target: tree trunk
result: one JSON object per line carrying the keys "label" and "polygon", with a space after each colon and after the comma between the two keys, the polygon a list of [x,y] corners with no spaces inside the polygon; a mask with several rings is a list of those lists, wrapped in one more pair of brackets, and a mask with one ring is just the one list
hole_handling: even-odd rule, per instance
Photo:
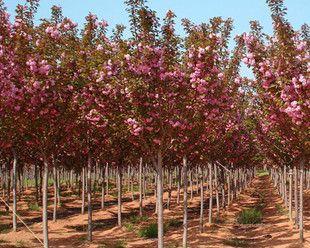
{"label": "tree trunk", "polygon": [[7,204],[6,209],[7,214],[9,211],[9,207],[8,207],[10,204],[10,198],[11,182],[11,175],[10,166],[10,162],[9,162],[5,165],[7,166],[6,169],[6,200]]}
{"label": "tree trunk", "polygon": [[177,203],[179,206],[180,202],[180,194],[181,180],[181,169],[182,168],[178,167],[178,174],[177,189]]}
{"label": "tree trunk", "polygon": [[101,172],[102,177],[101,180],[101,208],[103,211],[105,204],[105,168],[103,165]]}
{"label": "tree trunk", "polygon": [[92,155],[88,154],[88,158],[87,173],[87,191],[88,209],[88,241],[92,242],[92,204],[91,193],[92,189],[91,184],[91,179],[92,165],[91,156]]}
{"label": "tree trunk", "polygon": [[193,171],[191,168],[190,173],[190,201],[194,200],[193,199],[193,172],[191,171]]}
{"label": "tree trunk", "polygon": [[289,218],[291,222],[292,220],[292,169],[290,169],[289,174]]}
{"label": "tree trunk", "polygon": [[168,191],[168,196],[167,205],[167,209],[171,210],[170,209],[171,203],[172,187],[172,172],[170,167],[168,170],[168,172],[169,180],[168,185],[169,183],[168,188],[169,186]]}
{"label": "tree trunk", "polygon": [[303,157],[302,160],[300,163],[300,210],[299,215],[300,213],[299,222],[299,227],[300,239],[302,243],[303,241],[304,236],[303,231],[304,233],[303,226],[303,193],[304,175],[304,165],[305,161]]}
{"label": "tree trunk", "polygon": [[54,181],[53,179],[54,193],[54,198],[53,215],[53,221],[56,222],[57,216],[57,171],[55,161],[53,161],[53,177]]}
{"label": "tree trunk", "polygon": [[16,232],[17,230],[17,220],[16,216],[17,210],[17,198],[16,191],[17,175],[16,177],[17,169],[17,155],[15,150],[14,148],[12,149],[13,155],[13,159],[14,157],[13,164],[13,175],[12,179],[13,193],[13,231]]}
{"label": "tree trunk", "polygon": [[209,163],[209,193],[210,191],[209,200],[209,225],[213,224],[212,223],[212,213],[213,197],[213,193],[212,176],[212,165],[213,164]]}
{"label": "tree trunk", "polygon": [[35,175],[34,173],[35,181],[35,187],[36,191],[35,195],[36,199],[36,202],[39,206],[39,190],[38,186],[39,188],[38,181],[38,173],[37,164],[35,164],[35,173],[34,171]]}
{"label": "tree trunk", "polygon": [[157,157],[157,161],[156,166],[157,164],[157,203],[158,213],[157,211],[158,219],[158,248],[163,248],[164,244],[163,239],[164,232],[163,223],[163,175],[162,160],[162,156],[161,151],[158,151]]}
{"label": "tree trunk", "polygon": [[57,203],[60,208],[61,202],[60,193],[61,187],[60,174],[60,170],[56,167],[57,183]]}
{"label": "tree trunk", "polygon": [[85,168],[83,165],[82,170],[82,177],[81,175],[82,183],[82,201],[81,210],[81,214],[84,215],[85,211]]}
{"label": "tree trunk", "polygon": [[43,228],[43,232],[44,248],[48,248],[49,247],[48,232],[48,218],[47,214],[48,202],[48,163],[47,159],[44,154],[44,166],[43,185],[42,183],[43,189],[43,195],[42,199],[43,211],[43,216],[42,220]]}
{"label": "tree trunk", "polygon": [[294,200],[295,216],[295,225],[298,225],[298,216],[299,218],[298,213],[298,173],[297,168],[298,167],[294,166]]}
{"label": "tree trunk", "polygon": [[121,213],[122,209],[122,169],[120,165],[118,165],[117,168],[117,179],[118,195],[118,226],[121,227],[122,225]]}
{"label": "tree trunk", "polygon": [[220,211],[219,193],[218,177],[218,169],[216,164],[214,164],[215,181],[215,185],[216,199],[217,213],[216,211],[217,215],[217,219],[219,217]]}
{"label": "tree trunk", "polygon": [[183,248],[187,248],[187,228],[188,224],[187,215],[187,189],[188,185],[187,168],[187,159],[185,155],[183,158],[183,191],[184,189],[183,198]]}
{"label": "tree trunk", "polygon": [[143,214],[142,209],[143,211],[143,202],[142,187],[143,189],[142,180],[142,170],[143,160],[141,156],[139,164],[139,216],[142,216]]}
{"label": "tree trunk", "polygon": [[106,174],[105,172],[106,176],[106,194],[109,195],[109,166],[107,162],[106,167]]}
{"label": "tree trunk", "polygon": [[201,234],[203,231],[204,222],[203,224],[204,217],[203,219],[204,213],[204,177],[203,168],[201,165],[200,170],[201,175],[200,184],[200,212],[199,227]]}
{"label": "tree trunk", "polygon": [[227,175],[227,182],[228,186],[227,193],[228,191],[227,201],[227,205],[229,206],[231,202],[231,183],[230,174],[232,173],[228,172]]}
{"label": "tree trunk", "polygon": [[288,207],[287,192],[287,183],[286,185],[287,179],[287,172],[286,165],[284,165],[284,174],[283,172],[284,181],[283,179],[284,183],[283,181],[284,185],[283,189],[284,191],[284,204],[286,208]]}

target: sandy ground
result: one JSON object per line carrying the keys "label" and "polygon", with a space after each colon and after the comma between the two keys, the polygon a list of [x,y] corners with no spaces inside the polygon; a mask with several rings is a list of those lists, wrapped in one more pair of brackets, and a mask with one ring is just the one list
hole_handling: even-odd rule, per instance
{"label": "sandy ground", "polygon": [[[240,194],[227,210],[222,212],[216,223],[210,226],[206,224],[204,228],[204,233],[200,233],[198,227],[199,219],[199,196],[195,196],[189,203],[189,224],[188,239],[189,247],[255,247],[259,248],[270,247],[286,247],[290,248],[299,247],[310,247],[310,191],[305,191],[305,241],[302,246],[299,242],[299,232],[289,220],[283,206],[281,199],[274,188],[268,176],[263,177],[256,177],[251,183],[249,188]],[[105,210],[100,210],[99,194],[94,202],[93,222],[94,221],[93,241],[90,245],[86,240],[87,216],[87,208],[84,216],[80,214],[80,199],[75,195],[63,197],[63,205],[59,210],[57,223],[49,222],[50,248],[89,247],[111,248],[116,247],[157,247],[157,239],[146,239],[138,237],[137,230],[152,222],[156,223],[156,216],[154,212],[154,198],[151,194],[144,202],[144,214],[148,216],[148,219],[133,225],[132,229],[125,227],[117,227],[117,209],[115,196],[108,196]],[[9,226],[12,217],[4,215],[4,206],[0,202],[0,247],[41,247],[37,240],[19,223],[17,233],[10,232]],[[39,238],[42,238],[41,212],[28,210],[26,200],[34,202],[33,192],[27,191],[18,206],[18,212]],[[263,204],[263,223],[256,225],[238,225],[235,218],[242,209]],[[181,247],[182,241],[182,226],[169,227],[165,235],[165,248]],[[130,194],[124,196],[123,213],[123,222],[127,224],[131,216],[138,215],[138,196],[132,202]],[[164,215],[165,223],[172,219],[182,221],[183,204],[176,205],[176,194],[174,190],[171,210],[165,210]],[[205,224],[207,218],[208,198],[205,198]],[[52,219],[52,203],[49,207],[49,218]]]}

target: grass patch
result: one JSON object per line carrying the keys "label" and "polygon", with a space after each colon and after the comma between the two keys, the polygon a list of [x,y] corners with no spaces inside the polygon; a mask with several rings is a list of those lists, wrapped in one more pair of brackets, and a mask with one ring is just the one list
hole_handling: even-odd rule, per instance
{"label": "grass patch", "polygon": [[152,223],[147,226],[142,228],[138,231],[138,235],[139,237],[148,238],[157,238],[158,236],[158,228],[157,223]]}
{"label": "grass patch", "polygon": [[125,222],[124,224],[124,228],[125,227],[127,231],[131,232],[134,231],[134,225],[133,224],[129,222]]}
{"label": "grass patch", "polygon": [[258,170],[256,174],[258,177],[261,177],[269,175],[269,172],[266,170]]}
{"label": "grass patch", "polygon": [[129,218],[129,222],[133,224],[139,224],[137,223],[148,221],[149,217],[148,219],[148,216],[140,216],[134,215]]}
{"label": "grass patch", "polygon": [[8,216],[9,214],[9,212],[7,211],[0,211],[0,217],[3,216]]}
{"label": "grass patch", "polygon": [[239,224],[258,224],[262,222],[262,211],[256,208],[251,208],[249,209],[245,209],[240,212],[238,216],[237,220]]}
{"label": "grass patch", "polygon": [[39,207],[38,203],[30,203],[32,202],[28,203],[28,206],[29,210],[36,211],[40,211],[40,207]]}
{"label": "grass patch", "polygon": [[10,231],[12,228],[13,227],[9,224],[0,224],[0,233],[6,233],[10,232]]}
{"label": "grass patch", "polygon": [[227,239],[223,241],[224,245],[226,245],[234,247],[248,247],[249,245],[248,241],[243,239],[233,238],[231,239]]}
{"label": "grass patch", "polygon": [[76,239],[74,243],[76,244],[74,245],[80,245],[85,243],[86,241],[87,243],[87,235],[83,235],[81,236],[80,236]]}
{"label": "grass patch", "polygon": [[134,216],[130,216],[130,218],[124,223],[124,227],[128,230],[127,231],[133,232],[131,231],[134,231],[135,227],[135,225],[142,223],[140,222],[145,222],[149,219],[148,216],[142,216],[132,215]]}
{"label": "grass patch", "polygon": [[283,204],[276,204],[275,206],[278,214],[286,214],[289,212],[281,205]]}

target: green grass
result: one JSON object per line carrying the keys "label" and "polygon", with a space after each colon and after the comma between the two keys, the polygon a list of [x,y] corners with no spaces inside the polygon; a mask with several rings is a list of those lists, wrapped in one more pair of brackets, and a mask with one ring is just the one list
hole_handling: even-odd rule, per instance
{"label": "green grass", "polygon": [[40,211],[40,205],[39,207],[37,203],[28,203],[28,206],[29,210],[36,211]]}
{"label": "green grass", "polygon": [[125,227],[127,231],[131,232],[134,231],[134,225],[133,224],[129,222],[125,222],[124,224],[124,228]]}
{"label": "green grass", "polygon": [[129,218],[129,222],[134,224],[138,224],[138,223],[147,221],[149,219],[148,216],[140,216],[134,215]]}
{"label": "green grass", "polygon": [[276,204],[275,206],[278,214],[286,214],[289,212],[281,205],[283,204]]}
{"label": "green grass", "polygon": [[269,175],[269,172],[266,170],[258,170],[256,174],[257,174],[258,177],[261,177]]}
{"label": "green grass", "polygon": [[248,247],[249,245],[248,241],[243,239],[233,238],[231,239],[227,239],[223,241],[224,245],[226,245],[234,247]]}
{"label": "green grass", "polygon": [[135,215],[131,216],[124,224],[124,226],[127,230],[128,231],[132,232],[133,230],[134,232],[135,226],[136,225],[142,223],[140,222],[145,222],[149,219],[148,216],[142,216]]}
{"label": "green grass", "polygon": [[9,212],[5,211],[0,211],[0,217],[3,216],[8,216],[9,214]]}
{"label": "green grass", "polygon": [[84,235],[80,236],[76,239],[75,244],[77,245],[84,244],[87,240],[87,235]]}
{"label": "green grass", "polygon": [[147,226],[142,228],[138,231],[138,235],[139,237],[148,238],[157,238],[158,236],[158,228],[157,223],[152,223]]}
{"label": "green grass", "polygon": [[13,227],[9,224],[0,224],[0,232],[1,234],[10,232],[12,228]]}
{"label": "green grass", "polygon": [[262,222],[262,211],[256,208],[252,208],[248,209],[245,209],[240,212],[237,219],[238,223],[243,224],[258,224]]}

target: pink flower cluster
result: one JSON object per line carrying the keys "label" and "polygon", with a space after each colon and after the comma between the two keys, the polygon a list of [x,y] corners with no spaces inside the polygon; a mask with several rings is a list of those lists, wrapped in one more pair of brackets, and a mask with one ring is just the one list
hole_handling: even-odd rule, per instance
{"label": "pink flower cluster", "polygon": [[48,75],[51,69],[51,67],[47,62],[46,60],[43,60],[38,63],[33,59],[29,59],[26,63],[26,65],[28,65],[31,72],[36,73],[38,73],[42,75]]}
{"label": "pink flower cluster", "polygon": [[128,118],[125,122],[130,128],[130,132],[135,136],[139,136],[143,130],[143,127],[139,125],[139,123],[133,118]]}

